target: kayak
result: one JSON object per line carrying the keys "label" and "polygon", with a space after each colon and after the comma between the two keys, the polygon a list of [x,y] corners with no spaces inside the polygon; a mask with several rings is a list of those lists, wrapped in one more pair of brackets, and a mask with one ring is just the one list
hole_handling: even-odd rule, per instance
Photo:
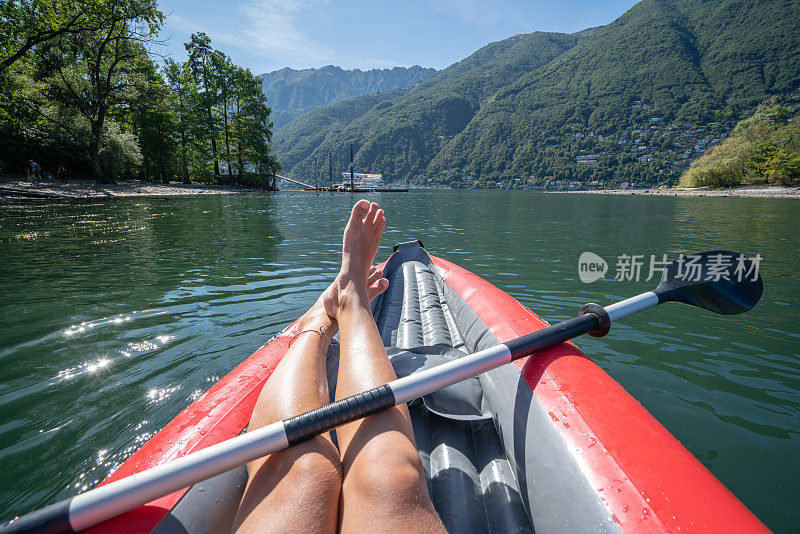
{"label": "kayak", "polygon": [[[409,402],[415,437],[432,501],[448,532],[567,532],[767,531],[766,527],[709,471],[612,378],[569,341]],[[548,323],[503,291],[458,265],[429,254],[418,240],[398,245],[383,267],[389,286],[372,304],[373,315],[398,377],[406,376],[547,327]],[[287,350],[290,339],[299,331],[296,320],[215,384],[117,468],[101,485],[123,478],[234,437],[245,431],[260,391]],[[166,496],[91,528],[89,532],[211,533],[229,531],[248,477],[245,467],[240,467]],[[338,343],[327,365],[331,396],[335,391],[338,361]]]}

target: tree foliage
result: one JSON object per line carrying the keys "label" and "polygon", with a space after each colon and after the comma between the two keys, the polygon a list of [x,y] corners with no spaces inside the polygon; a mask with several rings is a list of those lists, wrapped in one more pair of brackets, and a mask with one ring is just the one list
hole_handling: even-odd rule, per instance
{"label": "tree foliage", "polygon": [[[102,182],[121,177],[166,181],[176,179],[271,185],[280,166],[271,152],[270,110],[260,89],[261,80],[249,71],[233,64],[225,54],[211,47],[210,39],[204,34],[193,35],[187,46],[190,58],[183,65],[167,59],[163,67],[156,66],[150,50],[164,17],[153,0],[58,0],[54,2],[6,1],[1,4],[0,31],[7,37],[0,49],[0,133],[6,142],[0,145],[0,170],[23,173],[29,159],[37,160],[45,171],[54,174],[58,166],[65,166],[72,175],[89,175]],[[220,146],[224,147],[225,175],[220,172]]]}
{"label": "tree foliage", "polygon": [[760,105],[753,115],[739,122],[734,129],[734,134],[722,144],[700,158],[681,176],[680,185],[687,187],[725,187],[748,184],[800,185],[800,116],[792,117],[792,110],[771,100]]}

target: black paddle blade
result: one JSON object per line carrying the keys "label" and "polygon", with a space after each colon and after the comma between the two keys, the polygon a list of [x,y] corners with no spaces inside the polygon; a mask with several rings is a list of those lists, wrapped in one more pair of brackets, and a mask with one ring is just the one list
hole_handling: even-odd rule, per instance
{"label": "black paddle blade", "polygon": [[664,267],[661,282],[654,292],[659,298],[659,302],[675,301],[706,309],[716,313],[730,315],[744,312],[754,307],[761,297],[763,290],[763,281],[758,271],[760,256],[756,256],[756,261],[743,255],[728,251],[716,250],[681,256]]}

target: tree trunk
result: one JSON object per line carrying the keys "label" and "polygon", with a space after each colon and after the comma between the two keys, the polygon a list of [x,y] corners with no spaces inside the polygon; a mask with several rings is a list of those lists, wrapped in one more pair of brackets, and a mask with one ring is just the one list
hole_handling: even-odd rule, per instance
{"label": "tree trunk", "polygon": [[180,97],[180,88],[178,93],[179,101],[179,117],[181,133],[181,163],[183,175],[182,181],[185,185],[191,183],[188,171],[187,158],[188,157],[186,129],[184,117],[184,106],[183,101]]}
{"label": "tree trunk", "polygon": [[164,183],[167,184],[169,183],[169,177],[166,170],[165,161],[162,153],[159,159],[159,166],[163,184]]}
{"label": "tree trunk", "polygon": [[100,140],[100,136],[102,129],[102,123],[99,121],[91,121],[91,128],[88,151],[89,153],[92,176],[98,183],[112,183],[112,180],[104,173],[100,159],[100,152],[99,148]]}
{"label": "tree trunk", "polygon": [[216,177],[220,177],[219,162],[217,152],[217,148],[215,136],[213,130],[213,118],[210,106],[208,109],[209,125],[211,137],[212,156],[214,161],[214,172]]}
{"label": "tree trunk", "polygon": [[182,146],[183,146],[182,150],[181,159],[183,175],[182,182],[185,184],[190,184],[191,182],[190,177],[188,172],[187,157],[187,152],[185,134],[182,130],[181,138]]}
{"label": "tree trunk", "polygon": [[230,147],[228,131],[228,123],[227,104],[227,100],[223,102],[224,133],[226,148],[226,160],[228,172],[228,179],[229,183],[233,183],[232,171],[231,164]]}
{"label": "tree trunk", "polygon": [[149,159],[146,155],[144,158],[144,180],[148,182],[152,181],[151,180],[150,163]]}
{"label": "tree trunk", "polygon": [[238,167],[239,169],[238,174],[239,182],[241,183],[244,176],[244,162],[243,153],[242,149],[241,142],[237,142],[238,162]]}

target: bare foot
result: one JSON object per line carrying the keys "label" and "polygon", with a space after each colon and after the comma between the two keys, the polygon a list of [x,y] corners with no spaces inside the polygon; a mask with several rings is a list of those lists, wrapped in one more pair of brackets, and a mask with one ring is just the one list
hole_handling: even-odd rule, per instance
{"label": "bare foot", "polygon": [[367,304],[388,287],[388,280],[382,277],[382,272],[371,264],[376,255],[386,220],[383,211],[376,203],[361,200],[353,206],[350,218],[345,229],[343,239],[342,267],[334,282],[322,295],[320,299],[327,314],[335,320],[344,297],[366,299]]}

